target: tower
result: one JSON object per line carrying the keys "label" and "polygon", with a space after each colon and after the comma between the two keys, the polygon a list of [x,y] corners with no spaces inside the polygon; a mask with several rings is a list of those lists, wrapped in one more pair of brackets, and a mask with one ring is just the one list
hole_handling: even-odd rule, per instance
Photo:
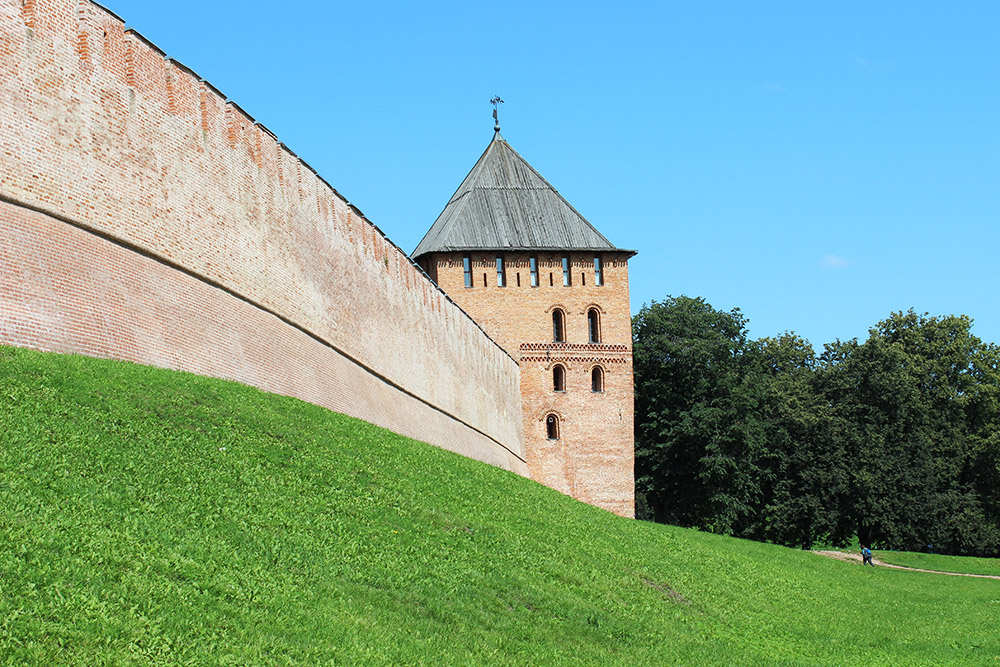
{"label": "tower", "polygon": [[501,137],[498,124],[491,142],[412,254],[432,279],[519,363],[527,464],[533,479],[578,499],[624,516],[634,516],[633,382],[627,260],[636,253],[612,245]]}

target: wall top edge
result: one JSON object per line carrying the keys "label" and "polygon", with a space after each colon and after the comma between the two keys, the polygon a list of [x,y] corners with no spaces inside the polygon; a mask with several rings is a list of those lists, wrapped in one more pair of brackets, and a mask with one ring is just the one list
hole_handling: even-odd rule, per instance
{"label": "wall top edge", "polygon": [[179,61],[168,56],[166,57],[166,61],[175,67],[185,72],[191,76],[198,81],[204,81],[200,75],[199,75],[190,68]]}
{"label": "wall top edge", "polygon": [[340,193],[331,185],[316,171],[316,177],[340,199]]}
{"label": "wall top edge", "polygon": [[488,247],[445,246],[421,253],[421,256],[467,254],[524,254],[528,255],[541,253],[555,255],[570,253],[588,255],[598,255],[609,257],[616,255],[623,256],[626,261],[639,253],[637,251],[617,248],[613,249],[582,248],[566,247],[520,246]]}
{"label": "wall top edge", "polygon": [[299,158],[300,164],[314,174],[314,175],[318,176],[319,175],[317,171],[310,165],[304,160],[300,157]]}
{"label": "wall top edge", "polygon": [[166,53],[134,28],[128,27],[124,30],[125,34],[137,38],[142,41],[145,45],[165,59],[167,59]]}
{"label": "wall top edge", "polygon": [[249,122],[253,124],[257,124],[256,123],[255,119],[241,107],[236,103],[231,100],[226,99],[226,104],[236,110],[248,119]]}
{"label": "wall top edge", "polygon": [[125,23],[124,19],[123,19],[114,12],[103,5],[93,0],[90,0],[90,4],[91,4],[104,12],[124,25]]}
{"label": "wall top edge", "polygon": [[[277,138],[275,134],[269,129],[264,125],[258,121],[255,121],[255,125],[264,132],[272,138],[277,142]],[[325,181],[322,182],[326,183]]]}
{"label": "wall top edge", "polygon": [[227,96],[211,83],[205,79],[200,79],[200,82],[203,84],[209,89],[215,93],[218,97],[224,101],[228,100]]}

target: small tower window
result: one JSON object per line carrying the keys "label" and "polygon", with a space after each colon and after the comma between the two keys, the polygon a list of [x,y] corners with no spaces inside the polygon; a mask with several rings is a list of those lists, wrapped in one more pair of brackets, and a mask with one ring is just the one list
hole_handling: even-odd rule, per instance
{"label": "small tower window", "polygon": [[595,286],[601,286],[604,284],[603,277],[603,271],[602,258],[599,256],[595,256],[594,259]]}
{"label": "small tower window", "polygon": [[561,365],[555,365],[553,368],[553,390],[557,392],[565,392],[565,368]]}
{"label": "small tower window", "polygon": [[572,283],[570,265],[570,261],[569,257],[562,257],[563,278],[563,282],[564,286],[571,286]]}
{"label": "small tower window", "polygon": [[539,285],[538,262],[537,257],[532,257],[529,259],[530,277],[530,283],[531,287],[538,287]]}
{"label": "small tower window", "polygon": [[562,310],[557,308],[552,312],[553,330],[553,338],[554,342],[565,342],[565,316]]}
{"label": "small tower window", "polygon": [[504,261],[502,256],[496,257],[497,281],[497,287],[506,287],[506,281]]}
{"label": "small tower window", "polygon": [[463,258],[464,278],[464,286],[468,288],[469,287],[473,287],[473,277],[471,269],[471,258],[467,256]]}
{"label": "small tower window", "polygon": [[589,342],[592,343],[601,343],[600,321],[600,317],[598,312],[594,307],[588,310],[587,316],[588,320]]}
{"label": "small tower window", "polygon": [[549,414],[546,418],[546,424],[547,438],[551,440],[557,440],[560,438],[559,431],[559,420],[557,416],[553,414]]}
{"label": "small tower window", "polygon": [[604,370],[599,366],[595,366],[592,370],[592,392],[598,393],[604,391]]}

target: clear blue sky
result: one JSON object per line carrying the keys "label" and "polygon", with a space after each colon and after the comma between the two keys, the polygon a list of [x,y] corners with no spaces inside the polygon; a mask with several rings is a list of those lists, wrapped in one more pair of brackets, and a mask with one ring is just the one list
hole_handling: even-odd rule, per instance
{"label": "clear blue sky", "polygon": [[868,328],[898,309],[971,315],[980,338],[1000,343],[1000,3],[740,2],[592,3],[588,2],[386,3],[286,0],[278,2],[107,0],[106,5],[166,52],[214,84],[301,156],[405,250],[411,252],[492,137],[491,96],[501,95],[503,136],[615,245],[640,251],[630,263],[632,313],[651,300],[682,294],[705,297],[717,309],[741,308],[756,339],[792,330],[815,344],[866,336]]}

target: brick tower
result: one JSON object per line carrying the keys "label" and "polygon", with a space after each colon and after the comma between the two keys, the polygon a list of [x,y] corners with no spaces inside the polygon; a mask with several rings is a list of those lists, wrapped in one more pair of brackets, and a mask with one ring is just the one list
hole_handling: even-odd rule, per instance
{"label": "brick tower", "polygon": [[527,463],[533,479],[578,499],[627,517],[634,516],[633,382],[627,261],[635,252],[614,247],[503,139],[497,127],[492,141],[413,253],[414,259],[478,324],[519,362]]}

